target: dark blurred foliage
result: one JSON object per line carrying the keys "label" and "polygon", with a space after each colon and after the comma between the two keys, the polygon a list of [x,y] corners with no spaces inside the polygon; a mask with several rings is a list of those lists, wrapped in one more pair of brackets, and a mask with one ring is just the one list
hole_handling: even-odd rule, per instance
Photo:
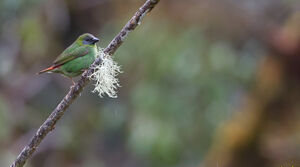
{"label": "dark blurred foliage", "polygon": [[[189,166],[230,167],[253,166],[300,166],[300,54],[300,4],[297,0],[161,0],[160,4],[147,16],[141,25],[128,38],[115,54],[115,58],[125,71],[119,76],[122,87],[118,91],[118,99],[100,98],[91,92],[93,86],[89,85],[61,119],[56,128],[42,143],[26,167],[75,167],[158,166],[166,167],[171,166],[185,167]],[[8,166],[37,129],[67,92],[71,83],[69,79],[56,74],[34,75],[41,69],[50,65],[57,55],[83,32],[93,33],[101,39],[100,46],[104,48],[144,1],[138,0],[123,1],[119,0],[0,0],[0,166]]]}

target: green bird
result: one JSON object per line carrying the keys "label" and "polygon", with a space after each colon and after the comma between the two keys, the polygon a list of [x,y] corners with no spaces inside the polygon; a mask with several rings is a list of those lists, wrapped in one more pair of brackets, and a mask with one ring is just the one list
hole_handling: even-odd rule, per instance
{"label": "green bird", "polygon": [[96,43],[100,40],[97,38],[89,33],[85,33],[77,38],[75,42],[72,44],[66,49],[57,57],[53,63],[53,65],[37,73],[37,74],[41,74],[46,72],[53,73],[59,73],[70,78],[74,84],[72,77],[75,77],[83,73],[83,71],[89,67],[94,61],[95,60],[95,56],[97,53],[97,48]]}

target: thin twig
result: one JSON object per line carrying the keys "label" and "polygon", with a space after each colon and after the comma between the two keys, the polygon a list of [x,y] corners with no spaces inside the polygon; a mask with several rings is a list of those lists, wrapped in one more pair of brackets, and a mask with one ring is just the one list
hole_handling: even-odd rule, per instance
{"label": "thin twig", "polygon": [[[23,167],[23,166],[36,150],[39,145],[48,133],[54,129],[57,122],[63,115],[65,111],[79,95],[82,91],[85,86],[90,82],[88,76],[93,73],[93,68],[89,68],[89,69],[85,71],[82,75],[80,80],[73,86],[71,86],[69,91],[67,94],[57,106],[51,114],[43,124],[39,128],[35,134],[30,141],[28,145],[26,145],[13,163],[10,167]],[[134,15],[127,23],[120,32],[110,43],[104,50],[107,54],[112,55],[118,48],[122,44],[124,40],[130,32],[134,30],[140,23],[145,14],[152,10],[159,1],[160,0],[147,0],[144,4]],[[91,66],[99,65],[102,61],[101,58],[97,58]]]}

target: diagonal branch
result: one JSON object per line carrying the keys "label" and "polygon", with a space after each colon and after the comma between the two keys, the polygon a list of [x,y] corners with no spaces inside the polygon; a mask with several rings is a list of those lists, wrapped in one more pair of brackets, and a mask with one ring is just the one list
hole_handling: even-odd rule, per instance
{"label": "diagonal branch", "polygon": [[[23,167],[23,166],[36,150],[39,145],[49,132],[50,132],[54,129],[57,122],[63,115],[65,111],[79,95],[83,89],[89,82],[88,76],[90,76],[93,72],[93,68],[89,68],[89,69],[85,71],[82,75],[80,80],[73,86],[72,86],[67,94],[57,106],[51,114],[43,124],[39,128],[35,134],[30,141],[28,145],[26,145],[13,163],[10,167]],[[129,32],[133,31],[140,23],[142,19],[146,14],[152,10],[159,1],[160,0],[147,0],[144,4],[134,15],[127,23],[122,29],[119,34],[115,37],[105,49],[104,52],[110,55],[114,54],[114,53],[123,42],[126,37],[128,36]],[[91,66],[99,65],[102,61],[101,58],[97,58]]]}

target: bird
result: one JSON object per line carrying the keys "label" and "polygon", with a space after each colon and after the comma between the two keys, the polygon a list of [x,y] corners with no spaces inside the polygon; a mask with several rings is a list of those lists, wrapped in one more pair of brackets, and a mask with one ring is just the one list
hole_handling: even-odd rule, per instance
{"label": "bird", "polygon": [[75,77],[83,73],[85,69],[89,68],[90,65],[94,62],[97,52],[97,47],[96,43],[100,40],[93,35],[89,33],[85,33],[81,35],[68,47],[56,58],[51,66],[38,72],[37,74],[50,73],[59,73],[71,79],[71,80],[74,86],[75,82],[73,81],[73,77]]}

